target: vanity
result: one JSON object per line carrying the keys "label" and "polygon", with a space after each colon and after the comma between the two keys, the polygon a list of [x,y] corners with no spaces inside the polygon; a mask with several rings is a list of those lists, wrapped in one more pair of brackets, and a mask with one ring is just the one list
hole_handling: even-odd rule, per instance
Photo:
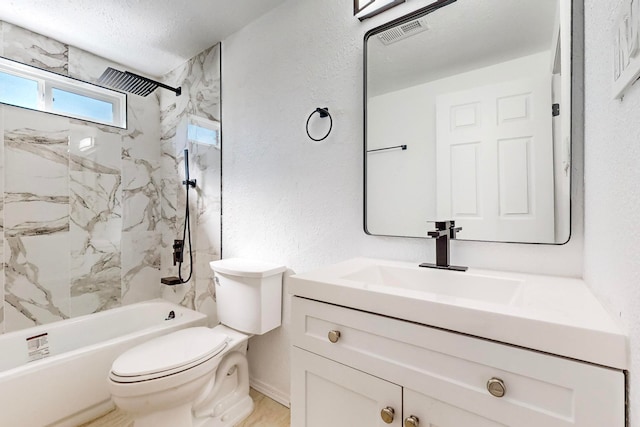
{"label": "vanity", "polygon": [[[628,340],[581,279],[469,269],[465,272],[420,268],[419,263],[358,258],[292,276],[288,288],[293,297],[291,316],[292,348],[291,418],[293,427],[419,427],[626,427],[627,419]],[[364,37],[364,230],[368,235],[421,238],[442,236],[449,229],[448,239],[563,245],[571,235],[571,172],[581,172],[580,156],[572,157],[572,143],[580,143],[582,122],[581,99],[582,76],[583,2],[579,0],[437,0],[424,8],[368,31]],[[437,260],[435,267],[449,266],[448,255],[443,262]],[[430,221],[445,225],[434,232]]]}
{"label": "vanity", "polygon": [[288,291],[293,294],[291,321],[292,333],[292,381],[291,402],[293,427],[405,426],[478,427],[510,426],[515,427],[625,427],[625,377],[628,366],[626,337],[581,280],[471,269],[464,273],[420,268],[414,263],[358,258],[292,277]]}

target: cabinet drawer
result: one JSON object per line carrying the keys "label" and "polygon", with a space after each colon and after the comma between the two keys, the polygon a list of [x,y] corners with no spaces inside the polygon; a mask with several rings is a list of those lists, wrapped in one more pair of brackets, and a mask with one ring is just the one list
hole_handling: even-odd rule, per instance
{"label": "cabinet drawer", "polygon": [[[624,374],[620,371],[592,365],[382,316],[295,297],[292,306],[292,337],[293,345],[419,392],[453,407],[457,407],[485,417],[499,424],[522,427],[557,427],[578,426],[583,427],[624,426]],[[495,378],[505,384],[506,392],[502,398],[494,397],[487,389],[488,381]],[[336,342],[332,343],[327,336],[332,331],[340,332]]]}

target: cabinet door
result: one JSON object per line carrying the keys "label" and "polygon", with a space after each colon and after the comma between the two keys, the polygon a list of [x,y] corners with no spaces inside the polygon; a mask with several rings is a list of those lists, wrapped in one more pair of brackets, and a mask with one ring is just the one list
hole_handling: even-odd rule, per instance
{"label": "cabinet door", "polygon": [[409,389],[404,388],[404,418],[416,417],[419,426],[456,427],[466,426],[471,427],[505,427],[505,425],[476,414]]}
{"label": "cabinet door", "polygon": [[[402,427],[402,390],[399,386],[293,346],[292,355],[292,376],[291,413],[292,427],[352,427],[356,426],[377,427]],[[381,410],[388,407],[396,413],[391,423],[384,422],[381,416]]]}

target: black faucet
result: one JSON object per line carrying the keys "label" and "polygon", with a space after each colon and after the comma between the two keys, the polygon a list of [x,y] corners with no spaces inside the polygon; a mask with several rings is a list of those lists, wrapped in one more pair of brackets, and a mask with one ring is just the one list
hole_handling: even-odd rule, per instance
{"label": "black faucet", "polygon": [[450,265],[449,261],[450,257],[450,240],[455,239],[456,235],[463,228],[459,227],[455,227],[455,220],[450,220],[446,221],[436,221],[436,230],[430,231],[426,234],[430,237],[436,239],[436,263],[423,263],[418,266],[424,267],[462,271],[466,271],[468,267]]}

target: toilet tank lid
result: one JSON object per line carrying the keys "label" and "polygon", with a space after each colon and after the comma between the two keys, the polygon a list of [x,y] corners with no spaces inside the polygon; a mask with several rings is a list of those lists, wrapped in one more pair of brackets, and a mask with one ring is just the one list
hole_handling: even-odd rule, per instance
{"label": "toilet tank lid", "polygon": [[237,276],[257,278],[267,277],[284,272],[286,270],[286,266],[261,261],[238,258],[229,258],[210,262],[210,266],[214,272]]}

